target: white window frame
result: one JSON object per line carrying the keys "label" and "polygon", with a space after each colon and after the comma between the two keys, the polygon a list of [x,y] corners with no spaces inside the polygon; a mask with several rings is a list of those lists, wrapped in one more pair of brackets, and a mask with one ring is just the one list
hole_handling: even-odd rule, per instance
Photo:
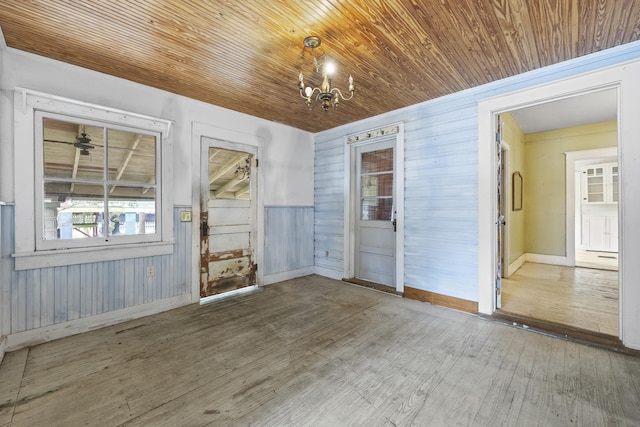
{"label": "white window frame", "polygon": [[[14,94],[15,199],[15,269],[19,270],[169,254],[173,252],[172,190],[170,185],[172,143],[171,132],[171,121],[141,115],[59,97],[17,87]],[[156,193],[156,233],[148,235],[121,236],[117,238],[68,240],[41,242],[43,235],[38,228],[42,228],[43,201],[42,170],[43,149],[42,136],[37,134],[36,117],[40,113],[65,116],[63,120],[84,122],[89,121],[106,127],[117,128],[121,127],[155,135],[159,138],[159,149],[156,153],[156,175],[158,187]]]}

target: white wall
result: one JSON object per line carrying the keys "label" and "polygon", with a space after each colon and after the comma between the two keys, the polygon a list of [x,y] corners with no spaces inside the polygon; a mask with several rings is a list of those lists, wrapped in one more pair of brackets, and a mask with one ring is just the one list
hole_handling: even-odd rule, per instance
{"label": "white wall", "polygon": [[[0,44],[0,201],[14,203],[16,191],[34,192],[33,188],[15,188],[15,168],[21,168],[14,160],[14,88],[20,87],[61,97],[172,121],[173,149],[171,175],[167,186],[173,194],[174,217],[179,210],[192,205],[192,181],[199,178],[199,164],[193,164],[192,149],[194,123],[218,129],[222,132],[246,135],[261,140],[260,174],[264,191],[260,196],[265,206],[279,206],[286,215],[288,207],[313,206],[313,134],[280,124],[253,117],[122,79],[8,48]],[[90,313],[72,323],[66,313],[60,313],[60,324],[57,319],[44,325],[36,315],[21,315],[29,312],[29,300],[18,307],[11,304],[20,289],[34,287],[18,281],[10,255],[13,250],[13,242],[3,235],[3,247],[7,246],[4,271],[0,278],[10,278],[0,283],[0,334],[5,333],[9,338],[7,348],[14,349],[52,337],[57,338],[99,326],[166,309],[198,299],[199,295],[193,293],[192,287],[181,288],[170,292],[166,298],[163,292],[149,304],[113,308],[107,300],[101,313]],[[182,230],[185,237],[176,241],[176,245],[183,245],[185,239],[192,242],[192,248],[197,248],[199,234]],[[156,272],[173,271],[163,259],[155,260],[163,265]],[[97,270],[112,268],[111,264],[100,262],[94,264]],[[39,269],[22,273],[26,277],[39,277]],[[0,354],[5,350],[4,343],[0,337]],[[12,231],[11,225],[5,222],[5,230]],[[190,269],[192,265],[174,267]],[[13,207],[7,206],[8,212],[13,212]],[[312,222],[308,232],[313,233]],[[102,287],[102,281],[94,286]],[[41,298],[50,298],[43,293]],[[187,249],[179,253],[190,253]]]}
{"label": "white wall", "polygon": [[[0,314],[0,363],[1,363],[5,353],[6,345],[6,337],[2,334],[5,329],[4,320],[5,316]],[[5,310],[6,308],[5,275],[0,272],[0,310]],[[5,48],[5,41],[2,33],[0,30],[0,82],[2,81],[3,69],[2,64],[4,64],[2,52]],[[3,180],[0,175],[0,228],[1,230],[2,216],[2,206],[4,202],[2,198],[2,192]],[[2,133],[3,123],[2,118],[4,115],[4,105],[1,100],[1,94],[0,97],[0,139]],[[5,162],[9,161],[10,156],[0,155],[0,171],[6,168]],[[2,234],[0,231],[0,242],[4,241]],[[0,140],[0,153],[3,148]]]}
{"label": "white wall", "polygon": [[2,53],[2,77],[0,81],[1,97],[0,139],[1,159],[0,200],[14,202],[12,100],[14,87],[21,87],[85,102],[174,121],[174,140],[173,171],[181,171],[174,174],[173,185],[176,205],[191,205],[191,124],[197,122],[258,136],[264,140],[264,170],[265,205],[313,205],[313,135],[294,128],[232,111],[129,81],[12,49],[6,48]]}

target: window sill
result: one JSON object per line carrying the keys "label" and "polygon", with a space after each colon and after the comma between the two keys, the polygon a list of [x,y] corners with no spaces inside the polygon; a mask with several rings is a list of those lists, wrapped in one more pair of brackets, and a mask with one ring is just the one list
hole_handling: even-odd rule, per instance
{"label": "window sill", "polygon": [[144,243],[104,247],[84,248],[42,251],[25,253],[17,253],[12,255],[15,260],[15,270],[23,270],[72,265],[89,263],[110,261],[172,254],[174,249],[174,242],[164,242]]}

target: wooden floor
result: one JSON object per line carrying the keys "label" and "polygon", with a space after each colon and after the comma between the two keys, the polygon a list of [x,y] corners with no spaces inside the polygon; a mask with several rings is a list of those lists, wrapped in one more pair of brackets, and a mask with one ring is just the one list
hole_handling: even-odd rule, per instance
{"label": "wooden floor", "polygon": [[528,317],[588,330],[617,337],[619,336],[618,272],[598,269],[571,267],[532,263],[527,262],[508,279],[502,280],[502,311]]}
{"label": "wooden floor", "polygon": [[599,269],[618,271],[618,253],[612,252],[602,252],[587,250],[575,249],[575,262],[576,266]]}
{"label": "wooden floor", "polygon": [[640,358],[571,342],[506,326],[480,317],[316,276],[311,276],[269,286],[258,292],[201,306],[194,305],[7,354],[0,368],[0,426],[227,426],[436,426],[445,425],[501,426],[605,426],[640,425]]}

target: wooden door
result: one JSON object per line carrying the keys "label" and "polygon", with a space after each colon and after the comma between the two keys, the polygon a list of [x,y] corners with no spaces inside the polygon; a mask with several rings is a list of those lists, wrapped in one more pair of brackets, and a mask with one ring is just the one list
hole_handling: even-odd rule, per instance
{"label": "wooden door", "polygon": [[246,146],[236,150],[211,145],[205,139],[202,150],[201,228],[200,294],[202,298],[254,285],[256,281],[255,249],[256,243],[256,173],[255,148]]}
{"label": "wooden door", "polygon": [[395,286],[395,239],[396,223],[394,197],[394,150],[395,140],[391,140],[356,147],[356,197],[357,203],[355,227],[356,231],[355,274],[356,278],[390,286]]}

